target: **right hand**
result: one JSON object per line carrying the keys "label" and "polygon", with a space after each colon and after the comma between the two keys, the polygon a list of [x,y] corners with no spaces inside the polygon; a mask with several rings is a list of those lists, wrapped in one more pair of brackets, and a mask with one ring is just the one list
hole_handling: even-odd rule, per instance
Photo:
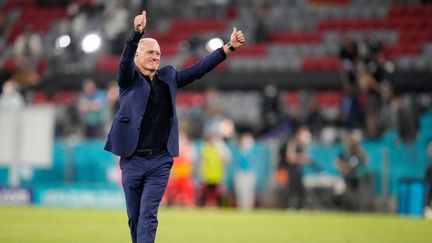
{"label": "right hand", "polygon": [[146,26],[146,11],[144,10],[141,15],[137,15],[134,20],[134,30],[141,33],[143,32]]}

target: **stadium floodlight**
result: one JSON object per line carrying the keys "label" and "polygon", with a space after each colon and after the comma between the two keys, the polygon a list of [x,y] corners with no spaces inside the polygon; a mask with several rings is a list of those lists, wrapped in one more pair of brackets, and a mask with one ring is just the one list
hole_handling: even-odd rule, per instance
{"label": "stadium floodlight", "polygon": [[101,44],[101,40],[100,36],[94,33],[90,34],[89,34],[84,37],[81,44],[82,50],[86,53],[92,53],[98,50]]}
{"label": "stadium floodlight", "polygon": [[208,51],[211,52],[223,46],[223,40],[219,38],[213,38],[211,39],[207,42],[205,46]]}
{"label": "stadium floodlight", "polygon": [[60,49],[65,48],[69,46],[71,42],[71,39],[69,35],[63,35],[59,36],[56,40],[55,45],[57,49]]}

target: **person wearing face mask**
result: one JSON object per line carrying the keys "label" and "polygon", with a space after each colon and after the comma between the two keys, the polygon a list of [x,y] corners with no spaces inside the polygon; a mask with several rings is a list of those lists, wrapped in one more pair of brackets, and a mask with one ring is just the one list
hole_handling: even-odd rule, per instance
{"label": "person wearing face mask", "polygon": [[243,33],[234,27],[229,42],[184,70],[178,71],[172,66],[159,67],[162,53],[157,40],[150,38],[142,38],[147,23],[146,10],[134,18],[134,31],[127,41],[120,60],[118,79],[120,98],[120,106],[113,120],[105,147],[105,149],[120,157],[120,167],[122,171],[122,183],[125,194],[129,225],[132,241],[142,243],[154,242],[158,223],[157,214],[160,202],[167,184],[174,157],[179,156],[178,135],[178,125],[175,100],[177,90],[199,78],[209,72],[225,59],[231,53],[242,46],[245,41]]}

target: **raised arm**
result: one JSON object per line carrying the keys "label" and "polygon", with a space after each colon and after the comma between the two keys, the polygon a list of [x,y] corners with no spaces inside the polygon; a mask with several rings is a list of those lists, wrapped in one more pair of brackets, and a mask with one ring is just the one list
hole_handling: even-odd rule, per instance
{"label": "raised arm", "polygon": [[222,47],[214,51],[207,56],[191,66],[183,70],[177,72],[177,83],[178,89],[200,78],[217,66],[221,62],[226,59],[227,56],[245,43],[245,38],[242,32],[233,27],[233,31],[230,37],[230,41]]}
{"label": "raised arm", "polygon": [[144,30],[146,26],[146,11],[143,11],[141,15],[137,15],[134,20],[134,31],[127,41],[124,49],[121,56],[119,68],[118,76],[117,80],[120,87],[124,88],[128,86],[132,80],[133,76],[134,66],[134,59],[135,55],[138,45],[139,41],[141,38]]}

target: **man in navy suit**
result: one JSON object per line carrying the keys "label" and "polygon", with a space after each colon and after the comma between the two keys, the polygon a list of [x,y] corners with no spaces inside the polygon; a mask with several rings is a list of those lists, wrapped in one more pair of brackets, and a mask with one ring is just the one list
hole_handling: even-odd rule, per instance
{"label": "man in navy suit", "polygon": [[225,59],[229,53],[242,46],[245,41],[243,33],[234,28],[229,42],[202,59],[192,66],[180,71],[171,66],[167,66],[159,69],[161,53],[157,40],[149,38],[142,38],[146,23],[146,14],[144,10],[141,15],[137,15],[134,20],[134,32],[126,43],[121,57],[118,78],[118,82],[120,89],[120,107],[114,118],[105,147],[105,149],[121,157],[120,162],[122,173],[122,182],[125,194],[130,231],[133,243],[154,242],[158,222],[157,217],[158,207],[165,189],[173,162],[173,157],[178,156],[179,151],[178,140],[178,125],[175,102],[177,89],[182,87],[201,77],[215,67]]}

